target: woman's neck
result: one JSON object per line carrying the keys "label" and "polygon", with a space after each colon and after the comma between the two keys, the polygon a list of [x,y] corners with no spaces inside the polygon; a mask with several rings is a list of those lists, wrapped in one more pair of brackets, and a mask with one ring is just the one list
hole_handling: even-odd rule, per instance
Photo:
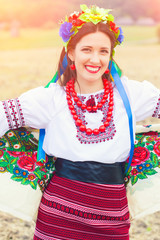
{"label": "woman's neck", "polygon": [[78,93],[84,94],[88,94],[100,91],[100,90],[104,89],[103,82],[101,79],[100,81],[90,82],[85,83],[81,81],[79,82],[80,81],[75,81],[75,91]]}

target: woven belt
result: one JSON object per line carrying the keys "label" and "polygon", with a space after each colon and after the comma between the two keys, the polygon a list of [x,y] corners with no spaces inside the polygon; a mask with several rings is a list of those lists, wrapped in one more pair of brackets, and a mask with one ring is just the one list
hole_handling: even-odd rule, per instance
{"label": "woven belt", "polygon": [[55,163],[56,175],[66,178],[83,182],[88,182],[103,184],[123,184],[124,182],[124,177],[121,163],[117,163],[111,164],[101,163],[93,161],[82,161],[84,162],[78,161],[74,162],[72,161],[60,158],[57,158],[56,162]]}

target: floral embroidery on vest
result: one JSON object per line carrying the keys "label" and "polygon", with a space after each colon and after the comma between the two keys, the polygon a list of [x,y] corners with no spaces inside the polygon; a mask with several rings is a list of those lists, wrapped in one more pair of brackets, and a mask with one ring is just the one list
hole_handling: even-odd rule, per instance
{"label": "floral embroidery on vest", "polygon": [[0,138],[0,173],[10,173],[10,178],[14,181],[21,183],[23,185],[27,185],[31,187],[31,188],[35,190],[39,187],[41,191],[43,191],[51,178],[55,169],[54,162],[55,158],[46,155],[46,159],[37,160],[37,155],[38,141],[31,132],[24,128],[20,128],[13,130],[9,130],[5,135]]}
{"label": "floral embroidery on vest", "polygon": [[151,116],[153,117],[160,118],[160,95],[158,101],[158,102],[155,110],[153,115]]}
{"label": "floral embroidery on vest", "polygon": [[[116,131],[114,121],[112,116],[109,126],[106,129],[106,131],[95,136],[96,135],[87,135],[86,132],[81,132],[77,126],[77,137],[79,141],[83,144],[87,144],[103,142],[113,139],[114,136]],[[79,96],[80,100],[87,105],[87,103],[92,104],[95,100],[93,99],[94,97],[99,103],[103,96],[103,93],[99,93],[95,95],[95,97],[92,94],[86,101],[86,97],[84,96]],[[83,124],[87,125],[88,124],[86,121],[85,116],[86,110],[83,110],[80,108],[75,104],[74,104],[78,117],[82,120]],[[103,117],[101,121],[103,123],[106,121],[108,108],[108,101],[105,101],[107,102],[103,105],[102,110]],[[94,112],[90,112],[89,114],[96,113]]]}
{"label": "floral embroidery on vest", "polygon": [[[156,174],[158,169],[160,168],[160,133],[156,132],[148,132],[146,133],[142,133],[136,134],[134,153],[131,165],[128,172],[127,173],[125,179],[127,185],[130,181],[132,185],[136,184],[137,181],[141,181],[147,178],[152,175]],[[128,160],[127,158],[126,165],[126,169],[128,165]]]}
{"label": "floral embroidery on vest", "polygon": [[5,101],[2,102],[4,107],[5,112],[9,127],[9,129],[13,129],[18,128],[26,125],[25,124],[25,123],[23,115],[21,106],[19,101],[17,97],[16,99],[13,99]]}

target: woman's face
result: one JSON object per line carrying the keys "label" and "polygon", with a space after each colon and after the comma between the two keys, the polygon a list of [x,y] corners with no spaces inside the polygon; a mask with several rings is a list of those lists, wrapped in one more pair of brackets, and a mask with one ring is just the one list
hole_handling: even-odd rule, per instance
{"label": "woman's face", "polygon": [[111,54],[111,42],[109,37],[105,34],[101,32],[94,32],[96,33],[91,33],[83,37],[77,44],[75,49],[70,51],[68,55],[71,60],[74,61],[76,68],[77,76],[77,80],[81,85],[81,83],[86,84],[90,84],[94,83],[94,84],[99,81],[102,81],[102,76],[108,67]]}

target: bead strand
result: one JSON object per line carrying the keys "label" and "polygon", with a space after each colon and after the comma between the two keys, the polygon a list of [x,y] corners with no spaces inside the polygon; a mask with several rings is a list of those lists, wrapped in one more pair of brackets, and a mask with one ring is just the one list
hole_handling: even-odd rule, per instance
{"label": "bead strand", "polygon": [[[90,107],[92,106],[87,106],[80,101],[74,89],[74,80],[70,80],[67,84],[66,87],[66,97],[68,105],[69,108],[76,125],[79,129],[82,132],[86,132],[87,135],[97,135],[100,133],[105,132],[106,128],[108,127],[112,117],[113,113],[114,100],[113,97],[113,90],[112,83],[105,79],[103,80],[104,86],[104,94],[100,102],[96,106]],[[108,111],[106,120],[103,125],[102,125],[98,128],[93,129],[89,128],[86,128],[85,124],[83,124],[82,120],[78,118],[75,108],[73,104],[72,98],[79,108],[80,106],[82,110],[93,111],[91,110],[95,111],[102,108],[108,98],[109,97]]]}
{"label": "bead strand", "polygon": [[74,101],[77,105],[79,107],[83,110],[87,110],[89,112],[93,111],[97,111],[97,110],[102,108],[102,107],[105,103],[108,98],[110,86],[112,85],[107,79],[103,79],[104,89],[104,94],[102,100],[96,105],[98,106],[92,106],[94,107],[88,106],[87,106],[80,101],[77,95],[77,94],[74,89],[74,81],[73,79],[71,80],[67,83],[67,88],[70,92],[71,96],[73,97]]}

